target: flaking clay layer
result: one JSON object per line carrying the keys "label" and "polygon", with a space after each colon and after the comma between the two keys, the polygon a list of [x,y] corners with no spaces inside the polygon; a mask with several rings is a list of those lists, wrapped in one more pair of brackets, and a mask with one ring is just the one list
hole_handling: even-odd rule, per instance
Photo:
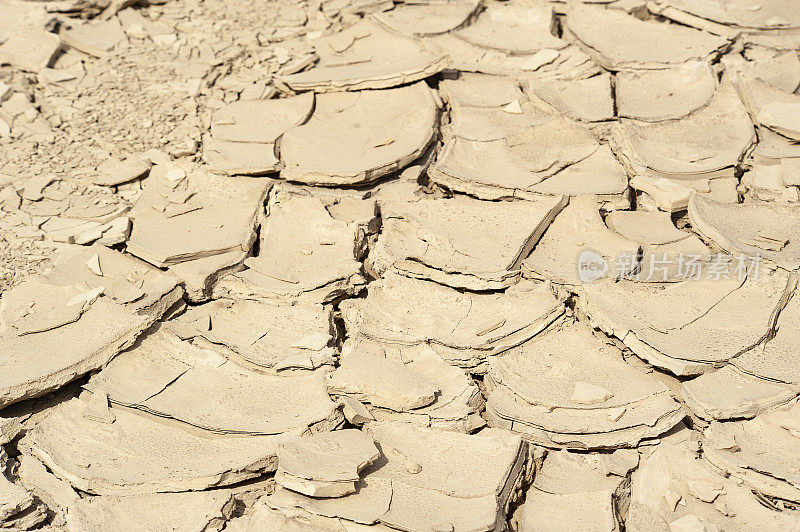
{"label": "flaking clay layer", "polygon": [[452,532],[800,530],[800,153],[800,2],[782,0],[0,0],[0,531]]}

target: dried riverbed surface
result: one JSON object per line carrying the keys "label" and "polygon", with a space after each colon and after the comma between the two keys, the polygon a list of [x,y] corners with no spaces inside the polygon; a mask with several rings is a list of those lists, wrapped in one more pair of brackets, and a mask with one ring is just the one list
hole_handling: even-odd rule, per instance
{"label": "dried riverbed surface", "polygon": [[555,530],[699,531],[800,528],[800,272],[800,4],[792,0],[58,0],[3,0],[0,4],[0,530],[371,531],[469,532]]}

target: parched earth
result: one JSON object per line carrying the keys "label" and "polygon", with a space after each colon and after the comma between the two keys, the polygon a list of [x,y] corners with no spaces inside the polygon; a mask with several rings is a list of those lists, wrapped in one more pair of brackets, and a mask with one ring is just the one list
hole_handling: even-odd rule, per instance
{"label": "parched earth", "polygon": [[1,0],[0,25],[0,530],[373,531],[457,532],[558,530],[637,531],[797,530],[800,526],[800,301],[800,4],[792,0],[249,0]]}

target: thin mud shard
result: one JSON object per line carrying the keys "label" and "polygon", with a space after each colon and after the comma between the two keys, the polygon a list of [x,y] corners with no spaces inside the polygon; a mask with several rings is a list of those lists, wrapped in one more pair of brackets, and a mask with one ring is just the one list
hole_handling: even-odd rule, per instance
{"label": "thin mud shard", "polygon": [[[788,402],[799,394],[800,390],[796,387],[745,374],[730,366],[727,366],[719,370],[703,374],[682,384],[683,399],[695,415],[706,420],[748,419],[774,407]],[[752,351],[758,352],[760,347],[756,347]],[[749,358],[746,352],[742,357]],[[769,360],[768,356],[763,360]]]}
{"label": "thin mud shard", "polygon": [[118,44],[127,38],[118,19],[113,18],[108,20],[94,21],[81,24],[76,24],[61,33],[62,42],[67,46],[96,57],[102,57],[108,54]]}
{"label": "thin mud shard", "polygon": [[451,365],[427,345],[409,346],[382,343],[366,339],[347,340],[343,347],[339,366],[331,375],[328,382],[328,392],[344,403],[344,414],[352,424],[361,425],[371,419],[382,421],[400,421],[426,427],[470,433],[485,424],[479,413],[485,403],[479,388],[464,370]]}
{"label": "thin mud shard", "polygon": [[238,364],[262,371],[273,372],[289,369],[313,369],[334,363],[332,308],[315,303],[221,298],[204,304],[191,307],[183,314],[167,323],[165,327],[184,339],[190,339],[195,345],[218,352]]}
{"label": "thin mud shard", "polygon": [[505,107],[516,100],[521,100],[525,97],[516,80],[510,77],[504,77],[465,73],[461,73],[457,79],[441,79],[439,86],[440,96],[452,107],[461,106],[468,107],[491,108]]}
{"label": "thin mud shard", "polygon": [[[625,162],[631,166],[635,174],[656,179],[691,180],[733,177],[735,167],[755,142],[755,132],[745,107],[731,84],[725,81],[706,105],[682,120],[645,123],[624,119],[613,137],[625,154]],[[721,123],[727,124],[723,129],[716,126]],[[664,138],[671,139],[669,143],[663,143]]]}
{"label": "thin mud shard", "polygon": [[288,514],[267,505],[266,497],[262,497],[256,501],[246,514],[235,518],[227,522],[225,530],[232,532],[247,532],[255,529],[270,530],[290,530],[294,527],[300,530],[307,529],[329,531],[335,531],[343,525],[339,519],[329,518],[312,514],[302,510],[295,510]]}
{"label": "thin mud shard", "polygon": [[168,267],[183,282],[189,300],[200,301],[208,298],[216,280],[226,272],[239,266],[246,257],[256,237],[256,229],[263,217],[263,204],[272,185],[268,180],[252,179],[244,177],[219,177],[198,168],[190,169],[188,173],[182,168],[162,168],[158,164],[151,172],[142,194],[131,213],[134,223],[127,249],[130,253],[158,267]]}
{"label": "thin mud shard", "polygon": [[282,81],[296,91],[313,90],[317,92],[348,91],[367,89],[385,89],[421,80],[439,72],[445,68],[448,60],[446,56],[429,52],[414,40],[389,31],[371,21],[364,21],[338,33],[318,39],[315,43],[316,52],[319,57],[319,62],[306,71],[281,77]]}
{"label": "thin mud shard", "polygon": [[277,188],[268,205],[268,215],[261,228],[258,254],[244,260],[245,269],[222,278],[215,289],[218,296],[229,294],[248,298],[281,301],[298,300],[327,303],[355,293],[365,282],[361,274],[361,265],[356,259],[356,251],[366,247],[366,234],[359,230],[358,224],[333,217],[322,201],[309,193],[296,193]]}
{"label": "thin mud shard", "polygon": [[[667,437],[646,456],[631,477],[630,505],[626,518],[628,525],[643,529],[686,529],[682,527],[709,527],[721,525],[733,528],[747,528],[762,523],[777,529],[790,529],[797,525],[797,518],[787,513],[777,512],[765,506],[749,488],[732,478],[727,478],[700,457],[698,441],[685,428]],[[708,446],[703,444],[703,456],[708,452]]]}
{"label": "thin mud shard", "polygon": [[66,246],[61,248],[54,261],[53,269],[46,275],[46,279],[53,284],[62,286],[68,284],[85,283],[92,288],[103,287],[103,293],[118,303],[135,312],[160,316],[181,299],[183,291],[176,276],[153,267],[128,254],[117,252],[104,246],[96,244],[88,247],[78,246]]}
{"label": "thin mud shard", "polygon": [[102,286],[93,288],[85,284],[69,284],[61,286],[40,279],[31,279],[5,292],[0,300],[0,356],[0,406],[5,406],[21,400],[42,395],[58,388],[84,374],[103,366],[121,351],[132,344],[159,316],[138,314],[107,297]]}
{"label": "thin mud shard", "polygon": [[614,100],[612,94],[612,76],[607,73],[580,80],[532,80],[528,82],[526,92],[533,99],[539,100],[536,103],[556,113],[561,113],[572,119],[589,122],[594,122],[610,120],[614,118]]}
{"label": "thin mud shard", "polygon": [[800,85],[800,58],[790,51],[776,50],[758,46],[754,46],[743,53],[747,61],[740,63],[748,77],[758,79],[773,87],[789,93],[794,93]]}
{"label": "thin mud shard", "polygon": [[445,145],[429,172],[431,180],[452,190],[466,193],[482,199],[493,200],[516,197],[535,199],[541,195],[566,195],[599,194],[607,201],[617,203],[624,199],[627,181],[625,173],[608,148],[600,145],[593,133],[584,126],[568,118],[550,113],[525,100],[517,87],[509,82],[489,81],[478,76],[448,82],[445,88],[451,111],[451,125],[445,129]]}
{"label": "thin mud shard", "polygon": [[583,79],[599,73],[600,69],[590,57],[576,46],[555,36],[556,21],[551,5],[540,5],[491,4],[475,18],[474,22],[447,33],[424,36],[422,40],[425,47],[450,57],[450,67],[460,72],[471,72],[522,78],[549,79]]}
{"label": "thin mud shard", "polygon": [[276,483],[286,489],[312,497],[340,497],[354,493],[362,471],[380,458],[380,453],[370,435],[355,429],[345,429],[332,432],[315,434],[310,436],[290,439],[278,443],[278,467],[275,477]]}
{"label": "thin mud shard", "polygon": [[[705,430],[704,458],[712,465],[759,493],[784,500],[796,502],[800,499],[800,488],[798,488],[796,447],[798,438],[798,410],[797,401],[761,414],[750,420],[722,423],[714,422]],[[761,443],[767,438],[770,442],[770,453],[761,452]]]}
{"label": "thin mud shard", "polygon": [[454,31],[454,35],[470,43],[483,48],[498,50],[510,54],[529,54],[545,49],[558,49],[564,47],[568,44],[554,36],[551,31],[554,23],[553,9],[545,5],[535,5],[527,6],[511,4],[491,4],[480,14],[472,24]]}
{"label": "thin mud shard", "polygon": [[641,20],[622,11],[573,1],[567,10],[566,29],[575,36],[582,47],[591,57],[605,68],[614,71],[630,69],[660,69],[694,60],[708,61],[717,56],[728,43],[727,39],[675,24],[665,24],[650,20]]}
{"label": "thin mud shard", "polygon": [[618,349],[594,336],[586,326],[576,324],[561,327],[535,338],[491,360],[487,381],[489,392],[486,415],[490,425],[515,431],[538,445],[557,448],[592,449],[636,446],[642,440],[659,436],[680,422],[685,415],[683,409],[671,396],[666,386],[626,363]]}
{"label": "thin mud shard", "polygon": [[161,529],[186,530],[190,529],[205,530],[221,530],[227,521],[232,518],[236,507],[234,496],[227,490],[217,490],[202,492],[164,493],[130,496],[111,496],[87,497],[76,502],[68,509],[68,524],[75,529],[90,532],[97,532],[113,529],[130,529],[132,516],[145,521],[150,526]]}
{"label": "thin mud shard", "polygon": [[[780,309],[785,305],[794,285],[785,273],[777,272],[772,274],[762,271],[757,275],[738,279],[736,275],[715,279],[704,278],[662,285],[624,280],[616,283],[606,280],[584,285],[583,289],[585,310],[592,324],[617,337],[637,355],[655,366],[663,368],[677,375],[698,375],[712,369],[755,347],[770,336]],[[684,309],[682,313],[676,314],[670,311],[676,308]]]}
{"label": "thin mud shard", "polygon": [[98,165],[96,174],[91,179],[94,184],[104,186],[116,186],[131,182],[140,178],[147,174],[152,166],[151,162],[143,157],[133,157],[121,158],[111,157]]}
{"label": "thin mud shard", "polygon": [[781,310],[775,326],[775,332],[767,341],[735,358],[731,362],[737,369],[756,378],[788,384],[793,389],[800,384],[800,368],[794,355],[797,343],[800,337],[800,294],[795,286],[790,299]]}
{"label": "thin mud shard", "polygon": [[677,119],[682,118],[699,109],[708,103],[717,89],[717,79],[709,64],[701,61],[690,61],[668,69],[623,71],[616,74],[616,100],[619,116],[649,122]]}
{"label": "thin mud shard", "polygon": [[21,28],[7,39],[0,45],[0,64],[9,64],[21,70],[36,73],[50,66],[61,48],[61,40],[58,35],[34,26],[30,26]]}
{"label": "thin mud shard", "polygon": [[[32,226],[35,219],[37,228],[52,241],[85,245],[97,241],[109,246],[125,240],[127,236],[129,221],[125,215],[130,209],[130,203],[106,188],[61,180],[50,174],[41,174],[34,178],[3,189],[7,195],[4,200],[17,205],[19,215],[31,217],[26,222]],[[122,233],[122,239],[117,238],[117,233]]]}
{"label": "thin mud shard", "polygon": [[740,185],[747,195],[754,200],[760,200],[781,203],[795,203],[800,197],[800,191],[796,184],[798,175],[796,170],[798,160],[790,159],[771,160],[767,157],[762,158],[760,154],[755,156],[751,168],[743,174]]}
{"label": "thin mud shard", "polygon": [[749,38],[762,33],[778,35],[782,33],[793,34],[800,26],[800,12],[796,4],[788,4],[779,0],[768,0],[760,2],[757,6],[745,0],[734,0],[722,4],[707,0],[656,0],[650,8],[654,12],[680,23],[698,28],[717,35],[735,36],[739,33],[753,34]]}
{"label": "thin mud shard", "polygon": [[797,113],[800,108],[800,97],[792,93],[771,86],[759,79],[753,79],[752,73],[748,73],[745,63],[731,61],[728,66],[735,73],[736,87],[754,122],[759,127],[759,131],[792,143],[796,143],[800,137],[800,118]]}
{"label": "thin mud shard", "polygon": [[608,227],[620,235],[639,244],[641,248],[641,256],[637,266],[633,257],[629,255],[615,257],[615,267],[619,271],[626,261],[629,267],[635,266],[633,271],[623,272],[625,278],[637,281],[658,283],[669,282],[680,282],[686,279],[685,263],[692,260],[706,267],[713,262],[712,250],[692,233],[677,229],[669,213],[658,211],[612,211],[606,218],[605,222]]}
{"label": "thin mud shard", "polygon": [[730,60],[725,67],[730,71],[739,95],[747,109],[758,133],[759,141],[753,152],[753,161],[764,164],[780,164],[784,161],[789,162],[800,156],[797,142],[789,137],[796,137],[798,125],[796,111],[799,100],[796,95],[774,87],[759,79],[754,78],[743,62]]}
{"label": "thin mud shard", "polygon": [[[489,202],[481,201],[464,196],[458,196],[448,199],[405,201],[379,201],[379,207],[383,223],[381,234],[369,253],[368,266],[378,275],[390,269],[406,276],[428,279],[450,286],[475,290],[502,289],[518,281],[520,264],[547,229],[553,219],[566,203],[566,198],[559,196],[550,197],[544,196],[536,200]],[[481,232],[482,227],[492,227],[490,232]],[[473,231],[463,231],[466,226],[473,226]]]}
{"label": "thin mud shard", "polygon": [[131,213],[134,224],[128,247],[129,252],[159,268],[234,251],[238,251],[243,259],[255,236],[254,228],[271,185],[268,181],[243,178],[221,178],[195,168],[187,172],[181,168],[163,169],[158,166],[151,171],[142,194]]}
{"label": "thin mud shard", "polygon": [[300,95],[283,99],[261,100],[253,100],[233,102],[216,111],[212,116],[211,127],[211,134],[215,140],[244,143],[275,143],[286,130],[303,123],[312,115],[315,100],[313,93],[305,93]]}
{"label": "thin mud shard", "polygon": [[[339,424],[342,415],[326,393],[324,376],[318,372],[281,376],[264,374],[237,365],[216,352],[191,345],[166,332],[159,332],[149,336],[134,348],[117,357],[83,387],[94,394],[106,393],[111,403],[133,408],[164,418],[169,418],[203,430],[221,434],[272,435],[290,431],[331,430]],[[259,412],[255,418],[251,412]]]}
{"label": "thin mud shard", "polygon": [[[612,279],[620,278],[634,271],[638,266],[639,244],[616,233],[607,228],[600,214],[598,200],[592,196],[581,196],[571,199],[569,204],[559,213],[549,229],[530,254],[521,264],[523,277],[542,280],[549,280],[559,284],[578,285],[605,277]],[[586,257],[590,257],[598,262],[595,269],[586,270]],[[630,261],[619,268],[618,257],[627,257]],[[603,266],[605,270],[596,269]]]}
{"label": "thin mud shard", "polygon": [[[89,493],[104,495],[124,495],[201,490],[212,486],[227,485],[258,476],[266,471],[274,471],[276,466],[275,436],[223,436],[198,433],[162,419],[123,408],[112,408],[115,418],[113,423],[97,422],[86,417],[86,403],[79,397],[55,407],[20,442],[21,447],[40,460],[58,477],[68,481],[76,488]],[[124,460],[125,467],[120,467],[120,459]]]}
{"label": "thin mud shard", "polygon": [[280,152],[284,167],[279,176],[283,179],[315,185],[353,185],[371,183],[379,178],[401,169],[422,155],[434,138],[438,123],[438,109],[430,89],[424,82],[382,91],[369,90],[347,93],[325,94],[318,96],[314,113],[306,124],[288,130],[281,139]]}
{"label": "thin mud shard", "polygon": [[451,2],[439,3],[397,4],[390,10],[371,14],[372,18],[391,30],[410,36],[432,35],[446,33],[463,25],[476,13],[480,6],[480,2],[476,0],[459,0]]}
{"label": "thin mud shard", "polygon": [[41,27],[45,26],[52,17],[47,11],[43,5],[35,4],[30,4],[23,0],[11,0],[3,3],[0,9],[0,14],[3,18],[5,23],[0,31],[0,42],[4,42],[16,33],[20,28],[37,26]]}
{"label": "thin mud shard", "polygon": [[276,172],[280,169],[277,144],[284,133],[291,128],[303,124],[314,110],[314,94],[310,92],[282,99],[241,101],[233,102],[219,109],[212,115],[210,136],[204,144],[203,158],[214,172],[233,175],[258,175]]}
{"label": "thin mud shard", "polygon": [[344,301],[340,306],[347,329],[354,338],[363,337],[391,344],[415,345],[428,344],[441,356],[451,363],[474,372],[485,372],[487,357],[500,353],[533,337],[564,313],[564,307],[555,297],[547,284],[522,282],[509,288],[503,293],[479,293],[461,292],[433,282],[412,279],[388,272],[380,280],[371,284],[366,299]]}
{"label": "thin mud shard", "polygon": [[409,369],[400,361],[387,358],[377,349],[373,352],[366,351],[362,344],[355,349],[349,346],[341,364],[332,375],[328,385],[330,392],[341,394],[346,394],[370,403],[375,406],[397,411],[405,411],[424,407],[433,403],[439,390],[433,383]]}
{"label": "thin mud shard", "polygon": [[724,204],[696,195],[691,198],[689,204],[689,216],[693,226],[698,233],[729,253],[763,257],[764,261],[785,270],[792,271],[800,269],[800,213],[795,207],[777,204],[773,202],[751,202],[747,204]]}
{"label": "thin mud shard", "polygon": [[298,509],[321,516],[370,525],[380,523],[391,528],[411,530],[500,530],[504,526],[506,510],[516,490],[526,475],[524,465],[525,445],[516,435],[491,428],[477,436],[410,427],[401,423],[374,423],[366,430],[375,440],[381,451],[381,456],[376,463],[366,469],[355,494],[331,499],[312,498],[283,489],[263,499],[269,507],[287,512]]}
{"label": "thin mud shard", "polygon": [[517,508],[511,520],[512,529],[522,531],[544,525],[558,529],[566,527],[590,527],[594,530],[619,530],[621,507],[617,495],[623,493],[627,475],[639,464],[639,453],[634,450],[617,450],[608,454],[589,455],[563,451],[557,452],[549,451],[537,471],[533,483],[526,493],[524,504]]}
{"label": "thin mud shard", "polygon": [[[0,473],[4,473],[0,478],[0,528],[23,529],[33,528],[41,523],[46,517],[46,507],[36,500],[33,493],[25,488],[8,480],[5,475],[6,470],[10,471],[10,460],[5,450],[0,446]],[[8,420],[0,418],[0,443],[5,444],[18,434],[20,427],[14,419]]]}
{"label": "thin mud shard", "polygon": [[268,143],[258,143],[221,141],[211,137],[205,140],[203,144],[203,159],[214,173],[226,175],[250,175],[257,176],[275,173],[280,170],[281,164],[276,152],[275,144]]}

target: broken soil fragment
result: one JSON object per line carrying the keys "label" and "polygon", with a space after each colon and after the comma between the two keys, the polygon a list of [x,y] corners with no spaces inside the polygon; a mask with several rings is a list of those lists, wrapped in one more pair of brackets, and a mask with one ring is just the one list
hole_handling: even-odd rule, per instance
{"label": "broken soil fragment", "polygon": [[567,44],[551,34],[551,28],[554,22],[553,11],[547,6],[524,6],[512,4],[492,4],[479,15],[474,23],[462,29],[457,30],[453,33],[460,38],[475,45],[514,54],[532,53],[544,49],[561,48]]}
{"label": "broken soil fragment", "polygon": [[152,170],[142,195],[131,213],[134,223],[128,247],[129,252],[158,267],[162,267],[238,250],[243,256],[254,238],[254,228],[260,212],[259,207],[271,186],[269,182],[244,178],[222,178],[197,169],[188,173],[181,169],[163,170],[157,168]]}
{"label": "broken soil fragment", "polygon": [[149,161],[139,158],[131,157],[122,160],[114,158],[110,158],[98,166],[96,175],[93,180],[94,184],[105,186],[114,186],[129,182],[141,177],[149,171],[152,165]]}
{"label": "broken soil fragment", "polygon": [[[366,469],[355,493],[335,499],[316,499],[280,489],[265,499],[270,507],[287,511],[296,507],[323,517],[338,518],[368,525],[380,522],[392,528],[409,529],[455,529],[495,530],[504,519],[506,505],[525,474],[523,466],[524,444],[515,436],[505,431],[491,430],[479,435],[468,435],[417,428],[408,428],[402,423],[377,423],[369,427],[368,431],[382,451],[378,466]],[[480,476],[473,475],[476,468],[482,471]]]}
{"label": "broken soil fragment", "polygon": [[731,367],[725,367],[719,370],[707,373],[683,383],[684,399],[695,415],[706,420],[722,420],[744,418],[750,418],[772,407],[786,403],[798,395],[798,389],[783,384],[745,375]]}
{"label": "broken soil fragment", "polygon": [[[525,97],[510,80],[490,80],[480,77],[466,77],[443,86],[451,108],[451,124],[445,129],[445,144],[436,162],[429,171],[431,179],[451,190],[465,193],[486,200],[517,198],[536,200],[543,194],[572,196],[597,193],[612,201],[624,195],[626,179],[625,173],[606,146],[601,146],[591,131],[572,119],[557,115],[551,104],[540,101],[538,106],[525,101]],[[529,87],[537,86],[538,81],[531,81]],[[575,115],[589,116],[577,110]],[[560,82],[543,82],[558,86]]]}
{"label": "broken soil fragment", "polygon": [[258,370],[313,369],[333,362],[334,357],[331,309],[314,303],[240,299],[218,299],[211,302],[189,308],[185,313],[168,323],[166,327],[184,339],[192,339],[193,343],[207,349],[214,350],[242,365],[253,364]]}
{"label": "broken soil fragment", "polygon": [[42,28],[30,27],[25,27],[20,29],[13,35],[0,45],[0,64],[9,64],[22,70],[37,73],[51,65],[61,46],[61,39],[56,35]]}
{"label": "broken soil fragment", "polygon": [[[369,265],[378,274],[391,269],[403,275],[428,279],[450,286],[475,290],[504,288],[517,282],[520,264],[534,246],[566,202],[565,198],[558,196],[541,198],[537,200],[509,202],[486,202],[459,196],[454,198],[429,201],[400,202],[396,201],[378,202],[383,222],[382,234],[370,252]],[[482,227],[492,227],[492,232],[481,232]],[[474,227],[469,233],[463,231],[471,223]]]}
{"label": "broken soil fragment", "polygon": [[313,90],[319,92],[370,89],[383,89],[417,81],[437,73],[445,67],[447,60],[446,56],[433,54],[422,47],[414,40],[386,30],[373,22],[364,21],[336,34],[319,39],[316,43],[316,52],[319,56],[319,62],[306,71],[285,76],[281,79],[295,91]]}
{"label": "broken soil fragment", "polygon": [[366,245],[356,223],[334,218],[321,200],[308,194],[297,194],[277,188],[268,205],[269,214],[260,232],[259,254],[244,260],[245,270],[234,273],[222,279],[216,288],[220,295],[229,294],[254,299],[270,299],[286,301],[297,299],[326,303],[354,293],[364,282],[360,272],[362,267],[356,259],[356,251]]}
{"label": "broken soil fragment", "polygon": [[409,35],[426,35],[446,33],[459,27],[466,23],[475,13],[481,4],[474,0],[459,0],[461,1],[442,3],[431,3],[405,4],[395,5],[393,9],[386,11],[373,13],[372,17],[380,23],[392,30]]}
{"label": "broken soil fragment", "polygon": [[492,359],[487,380],[490,391],[487,406],[487,417],[490,425],[515,431],[537,444],[549,447],[583,449],[635,446],[643,439],[656,437],[680,422],[684,415],[680,405],[671,398],[666,387],[652,378],[627,365],[616,348],[604,343],[582,325],[572,325],[544,334]]}
{"label": "broken soil fragment", "polygon": [[682,118],[699,109],[709,101],[717,89],[717,81],[711,68],[706,62],[691,61],[669,69],[651,70],[639,70],[619,72],[616,78],[616,99],[619,116],[648,122]]}
{"label": "broken soil fragment", "polygon": [[[713,262],[712,251],[694,234],[676,229],[669,213],[659,211],[613,211],[606,218],[606,225],[622,236],[639,243],[642,249],[638,269],[625,275],[626,278],[644,282],[679,282],[687,278],[685,265],[690,261],[705,266]],[[620,265],[618,261],[627,261],[631,258],[617,256],[617,269]]]}
{"label": "broken soil fragment", "polygon": [[[83,387],[94,393],[106,393],[112,403],[134,408],[165,418],[170,418],[207,431],[223,434],[272,435],[294,430],[330,430],[338,424],[341,415],[326,393],[324,376],[318,373],[278,376],[264,374],[238,366],[214,351],[200,348],[167,333],[158,333],[149,336],[134,348],[116,358]],[[234,392],[247,395],[247,401],[234,400]],[[257,419],[250,416],[253,411],[259,412]]]}
{"label": "broken soil fragment", "polygon": [[614,117],[614,103],[612,97],[612,78],[606,73],[583,80],[533,80],[528,83],[528,93],[539,99],[545,104],[573,119],[590,122],[609,120]]}
{"label": "broken soil fragment", "polygon": [[340,497],[356,492],[356,483],[362,470],[379,458],[380,453],[369,435],[354,429],[346,429],[327,433],[321,433],[278,443],[278,468],[276,472],[276,482],[284,488],[313,497]]}
{"label": "broken soil fragment", "polygon": [[96,244],[92,246],[68,246],[61,248],[55,261],[53,269],[46,277],[48,281],[58,285],[72,284],[82,282],[93,288],[102,287],[103,293],[117,302],[138,313],[146,313],[160,316],[181,298],[183,291],[178,285],[178,279],[170,273],[161,271],[141,261],[130,255],[117,252],[104,246]]}
{"label": "broken soil fragment", "polygon": [[[727,473],[759,493],[789,501],[797,501],[800,496],[797,486],[796,454],[791,450],[795,448],[798,437],[797,402],[791,403],[761,414],[751,420],[733,421],[726,423],[713,422],[705,432],[704,458],[712,465]],[[758,442],[769,436],[771,442],[770,453],[760,452]]]}
{"label": "broken soil fragment", "polygon": [[432,140],[436,130],[438,112],[430,90],[424,82],[381,91],[368,90],[349,93],[326,94],[318,96],[314,113],[306,124],[288,130],[283,136],[280,147],[281,159],[286,167],[280,172],[283,179],[316,185],[352,185],[369,183],[394,171],[402,169],[421,155]]}
{"label": "broken soil fragment", "polygon": [[[597,198],[592,196],[582,196],[571,199],[569,204],[559,213],[549,229],[530,254],[522,263],[523,276],[528,278],[548,280],[561,284],[580,284],[585,281],[594,281],[601,277],[613,279],[625,276],[636,268],[640,249],[639,244],[609,230],[605,225],[600,215]],[[607,272],[582,270],[587,253],[592,253],[597,260],[605,261]],[[629,258],[629,263],[619,269],[618,258]]]}
{"label": "broken soil fragment", "polygon": [[676,24],[664,24],[651,20],[641,20],[622,11],[580,2],[572,2],[567,12],[566,27],[597,62],[609,70],[641,69],[655,69],[692,60],[710,60],[728,43],[726,39]]}
{"label": "broken soil fragment", "polygon": [[501,293],[478,293],[460,292],[433,282],[412,279],[386,272],[381,280],[372,284],[366,299],[345,301],[340,305],[346,326],[354,337],[362,336],[372,340],[409,345],[429,344],[438,354],[455,365],[475,372],[484,369],[488,357],[506,350],[536,335],[564,312],[563,306],[555,298],[549,286],[530,282],[522,282]]}
{"label": "broken soil fragment", "polygon": [[0,367],[4,368],[0,375],[0,405],[4,406],[27,398],[39,396],[54,390],[80,376],[104,365],[121,351],[132,344],[160,315],[138,315],[104,295],[104,287],[92,288],[85,284],[71,284],[60,286],[38,280],[29,280],[4,293],[0,303]]}
{"label": "broken soil fragment", "polygon": [[[626,521],[638,527],[665,527],[676,528],[680,526],[716,526],[724,523],[732,528],[748,527],[756,523],[767,523],[779,529],[796,526],[796,517],[764,507],[755,494],[732,478],[725,478],[699,456],[697,441],[684,429],[666,438],[645,458],[632,476],[630,506]],[[703,445],[704,456],[708,451]]]}
{"label": "broken soil fragment", "polygon": [[343,414],[348,415],[348,406],[353,409],[353,423],[360,425],[372,419],[387,421],[395,420],[422,426],[461,432],[471,432],[485,423],[478,414],[483,406],[483,399],[477,386],[462,369],[452,366],[427,345],[415,346],[382,343],[364,339],[349,340],[344,344],[339,366],[329,379],[328,384],[329,393],[338,396],[345,406]]}
{"label": "broken soil fragment", "polygon": [[[592,324],[622,340],[636,355],[656,366],[664,368],[677,375],[698,375],[755,347],[769,336],[779,310],[784,306],[793,286],[785,274],[778,272],[771,275],[762,272],[758,277],[739,280],[732,274],[729,278],[688,280],[663,286],[657,284],[621,281],[615,285],[606,280],[584,285],[586,310]],[[683,312],[678,315],[669,311],[673,308],[682,308]]]}
{"label": "broken soil fragment", "polygon": [[245,4],[225,0],[0,2],[0,530],[208,530],[501,532],[555,529],[703,531],[800,528],[797,454],[800,322],[798,205],[800,201],[800,8],[790,0],[436,0],[333,0]]}
{"label": "broken soil fragment", "polygon": [[[662,177],[669,179],[684,180],[733,176],[734,168],[755,140],[755,132],[744,105],[740,101],[732,85],[728,82],[724,82],[707,104],[683,120],[645,123],[623,120],[622,125],[615,134],[615,138],[624,151],[627,162],[640,174],[657,178]],[[728,124],[725,128],[714,127],[721,122]],[[667,144],[662,141],[665,137],[673,140]]]}
{"label": "broken soil fragment", "polygon": [[627,474],[638,465],[639,455],[635,450],[617,450],[610,454],[590,455],[567,452],[548,452],[535,476],[534,482],[527,492],[524,504],[516,510],[511,522],[516,531],[544,525],[555,528],[576,526],[589,528],[593,530],[616,530],[619,525],[616,495]]}
{"label": "broken soil fragment", "polygon": [[[211,438],[149,415],[144,415],[122,408],[113,408],[116,419],[111,425],[87,419],[83,414],[86,404],[76,397],[50,412],[20,443],[24,449],[38,458],[57,476],[68,481],[76,488],[93,494],[120,495],[198,490],[213,486],[232,484],[275,469],[276,463],[274,436],[219,436]],[[123,456],[126,466],[120,469],[118,456]]]}
{"label": "broken soil fragment", "polygon": [[297,96],[280,99],[263,100],[259,99],[233,102],[214,112],[211,119],[211,133],[204,143],[203,158],[215,172],[225,174],[259,175],[274,172],[280,169],[277,144],[282,135],[288,130],[305,122],[311,114],[314,106],[314,93],[305,93]]}
{"label": "broken soil fragment", "polygon": [[236,503],[232,495],[224,490],[199,492],[164,493],[130,496],[110,496],[90,497],[80,500],[69,507],[68,522],[70,526],[80,530],[99,532],[103,530],[126,528],[131,526],[131,516],[136,516],[144,521],[151,527],[180,530],[186,529],[219,530],[233,515]]}
{"label": "broken soil fragment", "polygon": [[719,4],[705,0],[696,2],[688,0],[657,0],[653,6],[656,13],[660,13],[681,23],[721,35],[730,32],[735,33],[742,31],[755,33],[773,30],[792,30],[800,27],[800,12],[795,5],[783,3],[779,0],[767,0],[754,5],[744,0],[736,0],[723,4]]}
{"label": "broken soil fragment", "polygon": [[800,268],[800,256],[797,251],[800,244],[800,213],[793,207],[777,205],[771,202],[755,202],[744,205],[736,205],[722,204],[698,195],[691,198],[689,212],[693,225],[699,233],[729,253],[763,257],[767,261],[785,270],[793,271]]}

